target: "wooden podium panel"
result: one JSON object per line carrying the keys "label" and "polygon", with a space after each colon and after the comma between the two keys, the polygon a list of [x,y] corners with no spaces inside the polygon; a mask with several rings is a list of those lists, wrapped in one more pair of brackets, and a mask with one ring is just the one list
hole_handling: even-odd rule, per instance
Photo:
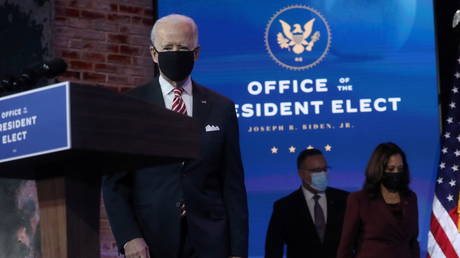
{"label": "wooden podium panel", "polygon": [[100,258],[99,221],[100,183],[100,177],[86,178],[51,177],[46,179],[37,180],[37,188],[40,212],[41,234],[41,248],[43,257],[92,258]]}

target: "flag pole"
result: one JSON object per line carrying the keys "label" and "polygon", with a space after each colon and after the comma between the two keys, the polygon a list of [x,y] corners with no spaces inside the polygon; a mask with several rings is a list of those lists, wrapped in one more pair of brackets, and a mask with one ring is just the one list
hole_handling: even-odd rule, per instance
{"label": "flag pole", "polygon": [[460,234],[460,193],[459,191],[459,196],[457,206],[457,216],[458,214],[457,221],[457,229]]}

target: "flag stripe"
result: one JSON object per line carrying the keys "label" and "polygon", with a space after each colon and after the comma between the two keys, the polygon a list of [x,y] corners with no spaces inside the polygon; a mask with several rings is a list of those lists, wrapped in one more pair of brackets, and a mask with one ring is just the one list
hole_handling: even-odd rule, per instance
{"label": "flag stripe", "polygon": [[[430,230],[433,235],[441,248],[445,253],[447,257],[460,257],[460,235],[456,229],[456,226],[454,222],[451,217],[441,204],[436,196],[434,196],[431,228]],[[449,256],[452,255],[451,248],[455,254],[455,256]],[[449,250],[448,254],[445,250]]]}
{"label": "flag stripe", "polygon": [[[432,215],[431,224],[431,232],[430,232],[434,237],[438,247],[441,249],[445,256],[449,257],[450,258],[458,258],[458,256],[455,249],[452,245],[450,240],[446,233],[434,215]],[[432,257],[438,257],[436,256],[432,254]]]}
{"label": "flag stripe", "polygon": [[[436,240],[431,232],[429,232],[428,237],[428,258],[446,258],[446,257],[441,249],[438,245]],[[432,219],[434,219],[433,216]]]}

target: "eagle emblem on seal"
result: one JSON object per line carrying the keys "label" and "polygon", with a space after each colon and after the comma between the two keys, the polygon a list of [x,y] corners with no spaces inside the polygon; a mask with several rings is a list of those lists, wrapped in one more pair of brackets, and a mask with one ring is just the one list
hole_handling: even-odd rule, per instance
{"label": "eagle emblem on seal", "polygon": [[296,54],[301,54],[305,51],[311,51],[313,48],[315,43],[319,40],[321,32],[317,31],[312,34],[315,18],[313,18],[304,24],[303,27],[299,24],[295,24],[292,26],[283,20],[279,19],[279,21],[282,27],[282,34],[280,31],[277,35],[277,41],[279,45],[282,49],[286,48]]}

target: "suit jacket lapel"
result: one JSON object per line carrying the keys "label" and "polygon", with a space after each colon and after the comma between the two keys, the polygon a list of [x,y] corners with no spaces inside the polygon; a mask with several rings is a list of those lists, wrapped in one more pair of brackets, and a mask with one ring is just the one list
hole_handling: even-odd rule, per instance
{"label": "suit jacket lapel", "polygon": [[296,206],[299,207],[299,225],[303,227],[306,235],[313,233],[314,237],[311,238],[315,241],[320,242],[320,239],[316,231],[316,228],[312,217],[308,208],[308,206],[301,188],[295,192],[295,196]]}
{"label": "suit jacket lapel", "polygon": [[159,82],[159,78],[157,76],[152,82],[152,87],[149,87],[148,91],[146,93],[146,97],[152,100],[152,102],[160,106],[165,107],[166,107],[165,104],[162,91],[161,92],[161,87]]}
{"label": "suit jacket lapel", "polygon": [[411,231],[409,228],[411,224],[410,221],[414,219],[413,217],[414,215],[410,210],[409,200],[408,200],[407,196],[406,196],[402,194],[400,204],[401,202],[402,216],[402,222],[400,227],[402,231],[401,233],[406,234]]}
{"label": "suit jacket lapel", "polygon": [[[203,87],[193,81],[192,82],[192,90],[193,100],[192,107],[193,105],[192,116],[193,120],[194,120],[201,135],[203,137],[205,130],[205,124],[209,114],[212,104],[208,99],[208,95]],[[184,169],[188,169],[196,164],[197,161],[190,160],[186,162]]]}
{"label": "suit jacket lapel", "polygon": [[193,119],[197,121],[199,130],[204,130],[205,123],[209,113],[212,104],[208,99],[208,95],[202,87],[193,81],[192,80],[193,89],[192,87],[193,97],[193,113],[192,115]]}
{"label": "suit jacket lapel", "polygon": [[328,243],[328,241],[330,237],[331,232],[333,232],[337,230],[337,223],[336,219],[338,217],[333,215],[338,213],[337,208],[335,203],[334,201],[335,199],[333,193],[328,189],[326,189],[327,209],[327,213],[326,230],[323,243]]}
{"label": "suit jacket lapel", "polygon": [[380,210],[384,210],[381,212],[386,213],[386,216],[381,216],[390,224],[392,228],[393,227],[398,234],[402,237],[406,234],[406,229],[404,225],[406,218],[407,214],[406,213],[407,205],[404,205],[405,201],[403,196],[401,196],[400,205],[401,205],[402,213],[402,220],[403,224],[400,224],[397,219],[388,206],[385,201],[382,195],[376,200],[379,202]]}
{"label": "suit jacket lapel", "polygon": [[156,77],[149,83],[144,85],[127,92],[126,94],[133,97],[144,100],[148,102],[164,108],[165,108],[165,104],[158,77]]}

